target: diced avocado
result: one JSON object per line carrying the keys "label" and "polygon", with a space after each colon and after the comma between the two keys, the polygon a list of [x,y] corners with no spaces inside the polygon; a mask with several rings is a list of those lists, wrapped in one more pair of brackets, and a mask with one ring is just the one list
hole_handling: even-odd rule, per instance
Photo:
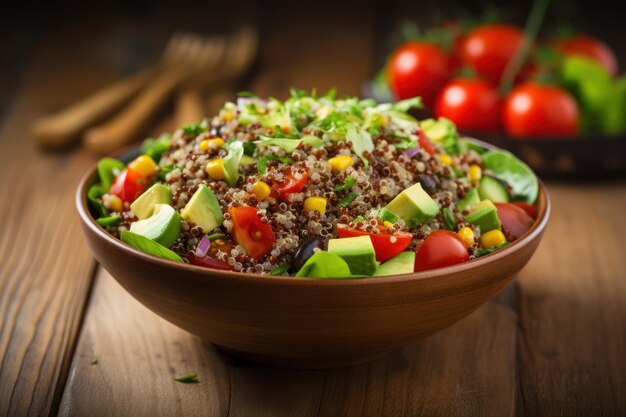
{"label": "diced avocado", "polygon": [[241,158],[240,163],[240,165],[252,165],[256,164],[257,160],[256,158],[249,156],[244,154]]}
{"label": "diced avocado", "polygon": [[415,252],[402,252],[393,258],[382,264],[374,274],[374,276],[381,276],[401,274],[411,273],[414,272]]}
{"label": "diced avocado", "polygon": [[404,190],[389,203],[385,208],[400,217],[410,229],[431,220],[438,214],[439,208],[437,204],[423,189],[420,183],[418,183]]}
{"label": "diced avocado", "polygon": [[202,183],[186,205],[181,211],[181,215],[183,219],[190,221],[201,227],[207,234],[223,223],[223,215],[219,203],[212,190]]}
{"label": "diced avocado", "polygon": [[163,204],[172,205],[172,194],[171,190],[168,186],[158,183],[156,183],[146,191],[131,204],[130,209],[140,221],[151,216],[157,204]]}
{"label": "diced avocado", "polygon": [[449,126],[444,120],[440,120],[428,119],[433,121],[432,122],[424,123],[420,123],[420,126],[429,139],[435,142],[440,142],[448,136],[449,132]]}
{"label": "diced avocado", "polygon": [[459,211],[466,209],[470,209],[481,202],[479,194],[478,189],[472,187],[467,193],[465,197],[457,202],[456,206]]}
{"label": "diced avocado", "polygon": [[489,200],[484,200],[472,208],[469,214],[465,216],[465,220],[470,223],[480,227],[481,233],[484,233],[496,229],[500,229],[501,224],[497,214],[497,210],[493,202]]}
{"label": "diced avocado", "polygon": [[400,217],[386,208],[382,208],[379,213],[379,216],[382,221],[387,221],[391,223],[395,223],[399,218]]}
{"label": "diced avocado", "polygon": [[359,236],[350,238],[330,239],[328,242],[328,252],[340,256],[348,265],[352,275],[365,275],[370,276],[375,272],[378,267],[375,251],[373,245],[369,236]]}
{"label": "diced avocado", "polygon": [[493,177],[489,176],[483,176],[479,182],[478,191],[481,200],[490,200],[495,203],[508,203],[510,200],[510,196],[508,191],[504,185],[497,179]]}
{"label": "diced avocado", "polygon": [[311,256],[296,274],[296,277],[329,278],[350,278],[351,276],[350,269],[347,263],[340,257],[338,255],[323,251],[315,253]]}
{"label": "diced avocado", "polygon": [[146,219],[137,221],[131,224],[130,232],[143,236],[152,240],[169,249],[179,236],[181,229],[181,221],[179,213],[172,207],[166,204],[157,204],[154,209],[153,215]]}

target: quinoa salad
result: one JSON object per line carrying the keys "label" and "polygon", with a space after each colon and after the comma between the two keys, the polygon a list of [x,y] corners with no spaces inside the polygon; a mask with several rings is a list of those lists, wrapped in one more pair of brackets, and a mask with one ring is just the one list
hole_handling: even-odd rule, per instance
{"label": "quinoa salad", "polygon": [[98,161],[98,177],[88,192],[89,207],[97,223],[109,233],[133,247],[154,256],[208,268],[260,274],[326,278],[348,278],[404,274],[452,265],[495,252],[523,235],[535,223],[538,182],[531,169],[507,151],[485,149],[469,139],[460,138],[453,123],[445,118],[418,121],[409,112],[421,105],[419,98],[380,104],[371,99],[336,98],[333,90],[321,96],[294,89],[285,101],[241,93],[235,103],[226,103],[215,117],[144,142],[139,156],[126,163],[109,157]]}

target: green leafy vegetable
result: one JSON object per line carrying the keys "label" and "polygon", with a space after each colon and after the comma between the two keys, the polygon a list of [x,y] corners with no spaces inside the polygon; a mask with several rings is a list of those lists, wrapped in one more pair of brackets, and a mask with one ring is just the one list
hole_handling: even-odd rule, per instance
{"label": "green leafy vegetable", "polygon": [[196,137],[202,133],[206,132],[207,130],[207,125],[200,124],[196,123],[192,124],[189,124],[182,127],[183,132],[187,135],[192,137]]}
{"label": "green leafy vegetable", "polygon": [[104,158],[99,161],[97,165],[97,169],[101,184],[100,189],[103,193],[107,193],[109,190],[115,179],[125,168],[125,164],[117,159],[111,158]]}
{"label": "green leafy vegetable", "polygon": [[335,254],[333,254],[323,251],[313,254],[297,273],[296,277],[329,278],[347,278],[351,277],[349,266],[342,258]]}
{"label": "green leafy vegetable", "polygon": [[115,226],[121,223],[122,217],[119,215],[112,215],[114,216],[103,217],[96,219],[96,221],[101,227]]}
{"label": "green leafy vegetable", "polygon": [[423,106],[422,102],[421,97],[415,97],[399,101],[393,104],[393,110],[405,113],[409,111],[410,109],[415,108],[422,108]]}
{"label": "green leafy vegetable", "polygon": [[255,157],[258,149],[255,143],[251,141],[247,141],[243,142],[244,155],[252,157]]}
{"label": "green leafy vegetable", "polygon": [[122,241],[135,248],[145,253],[165,259],[172,260],[177,262],[184,263],[183,259],[178,254],[146,237],[127,231],[122,231],[120,238]]}
{"label": "green leafy vegetable", "polygon": [[144,141],[141,147],[142,152],[147,155],[151,157],[154,161],[158,162],[164,153],[170,149],[171,143],[171,136],[167,133],[163,133],[156,139],[149,138]]}
{"label": "green leafy vegetable", "polygon": [[224,147],[228,152],[227,156],[223,158],[223,169],[226,180],[231,187],[235,186],[239,178],[239,165],[242,157],[244,153],[243,142],[239,141],[234,141],[224,145]]}
{"label": "green leafy vegetable", "polygon": [[360,157],[366,168],[369,164],[369,160],[363,155],[366,151],[371,154],[374,150],[374,146],[371,135],[367,131],[363,130],[359,130],[355,129],[351,124],[348,128],[346,136],[346,141],[352,142],[352,148],[355,153]]}
{"label": "green leafy vegetable", "polygon": [[538,182],[537,178],[531,169],[523,162],[509,152],[500,150],[487,151],[482,155],[484,168],[493,172],[497,178],[505,181],[511,186],[513,199],[533,204],[538,196]]}
{"label": "green leafy vegetable", "polygon": [[347,196],[342,199],[338,204],[342,207],[346,207],[350,205],[350,204],[357,196],[357,194],[353,192],[350,192]]}
{"label": "green leafy vegetable", "polygon": [[269,275],[275,276],[277,275],[281,275],[289,270],[290,266],[289,264],[284,264],[282,265],[281,265],[272,269],[269,273]]}
{"label": "green leafy vegetable", "polygon": [[259,158],[257,166],[260,175],[264,175],[267,170],[267,163],[270,161],[278,161],[284,164],[289,164],[293,162],[291,158],[287,157],[279,157],[272,155],[266,155]]}
{"label": "green leafy vegetable", "polygon": [[197,374],[196,373],[192,373],[194,374],[191,374],[175,378],[175,381],[185,383],[195,383],[199,382],[197,378]]}
{"label": "green leafy vegetable", "polygon": [[98,198],[103,194],[99,185],[92,185],[89,189],[87,193],[87,197],[91,207],[96,214],[98,218],[103,217],[108,217],[109,213],[105,206],[101,202]]}
{"label": "green leafy vegetable", "polygon": [[444,227],[446,230],[457,231],[456,220],[453,210],[448,207],[443,209]]}
{"label": "green leafy vegetable", "polygon": [[494,247],[486,249],[482,249],[477,250],[476,255],[477,258],[489,254],[498,250],[508,245],[509,243],[510,242],[506,242]]}
{"label": "green leafy vegetable", "polygon": [[341,191],[345,191],[349,190],[356,184],[356,180],[352,177],[351,176],[347,176],[343,181],[341,185],[336,186],[334,189],[335,192]]}
{"label": "green leafy vegetable", "polygon": [[160,181],[166,181],[166,175],[178,167],[174,164],[169,164],[160,168],[162,169],[158,172],[157,177]]}

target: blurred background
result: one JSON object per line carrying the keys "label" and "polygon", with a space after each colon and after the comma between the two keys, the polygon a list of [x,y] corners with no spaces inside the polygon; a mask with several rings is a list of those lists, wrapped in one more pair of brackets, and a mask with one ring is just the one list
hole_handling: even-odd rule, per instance
{"label": "blurred background", "polygon": [[[285,98],[291,86],[322,91],[335,86],[340,95],[366,95],[381,99],[405,98],[406,92],[399,91],[387,66],[396,51],[407,41],[434,42],[453,61],[457,60],[459,40],[484,25],[512,24],[521,34],[534,2],[523,1],[501,5],[491,2],[464,2],[363,1],[356,4],[338,1],[299,2],[277,1],[160,1],[114,1],[91,4],[76,1],[5,3],[1,14],[0,39],[0,116],[4,115],[12,94],[30,65],[36,49],[47,43],[46,50],[55,55],[45,60],[45,65],[67,67],[66,78],[57,80],[69,91],[67,96],[58,95],[48,81],[42,87],[56,96],[47,101],[42,114],[53,115],[97,91],[94,85],[106,90],[113,82],[155,65],[161,59],[172,34],[183,32],[193,34],[204,40],[233,35],[242,27],[251,27],[258,35],[258,43],[251,47],[251,60],[218,80],[199,79],[192,82],[182,82],[165,92],[126,135],[138,140],[174,128],[198,113],[198,98],[201,102],[201,113],[207,115],[216,112],[225,100],[234,100],[236,91],[249,90],[257,94]],[[514,132],[495,111],[486,111],[491,121],[486,126],[475,123],[475,109],[469,117],[449,108],[435,109],[436,97],[427,100],[428,107],[421,116],[445,116],[456,122],[461,132],[487,140],[516,152],[543,176],[566,177],[623,175],[626,168],[626,82],[621,78],[626,58],[625,30],[609,2],[588,0],[575,2],[550,1],[544,16],[538,18],[539,30],[534,47],[525,65],[521,66],[516,83],[534,79],[561,88],[575,100],[579,113],[575,128],[561,128],[541,122]],[[562,80],[561,61],[544,50],[552,49],[558,39],[579,34],[588,35],[608,48],[616,63],[616,71],[604,80],[604,75],[588,74],[585,67],[573,80]],[[73,146],[89,134],[88,128],[104,126],[127,109],[128,96],[124,102],[58,137],[37,137],[51,135],[50,125],[34,126],[34,139],[48,149],[67,149],[66,144]],[[484,78],[482,73],[468,68],[467,62],[453,62],[445,82],[453,81],[457,75],[478,79]],[[499,95],[498,113],[503,111],[509,90],[494,82],[493,88]],[[210,61],[200,73],[218,72],[221,63]],[[606,112],[602,103],[612,101],[610,121],[598,121]],[[92,146],[101,154],[117,146],[114,140],[105,146]],[[603,96],[602,90],[620,90],[610,100]],[[601,78],[596,84],[588,85],[587,78]],[[435,93],[439,93],[447,86],[442,82]],[[226,42],[226,53],[236,48]],[[192,93],[180,98],[181,89]]]}

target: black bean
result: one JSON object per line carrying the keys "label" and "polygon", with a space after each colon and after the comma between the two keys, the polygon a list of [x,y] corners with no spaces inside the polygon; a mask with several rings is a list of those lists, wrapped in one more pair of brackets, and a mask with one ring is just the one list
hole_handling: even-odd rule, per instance
{"label": "black bean", "polygon": [[322,240],[318,237],[310,237],[302,242],[297,249],[294,255],[293,262],[291,266],[291,271],[295,273],[295,272],[299,271],[306,262],[314,253],[314,248],[322,248]]}
{"label": "black bean", "polygon": [[437,183],[435,179],[432,175],[426,174],[419,174],[418,177],[423,189],[429,194],[434,194],[437,190]]}

